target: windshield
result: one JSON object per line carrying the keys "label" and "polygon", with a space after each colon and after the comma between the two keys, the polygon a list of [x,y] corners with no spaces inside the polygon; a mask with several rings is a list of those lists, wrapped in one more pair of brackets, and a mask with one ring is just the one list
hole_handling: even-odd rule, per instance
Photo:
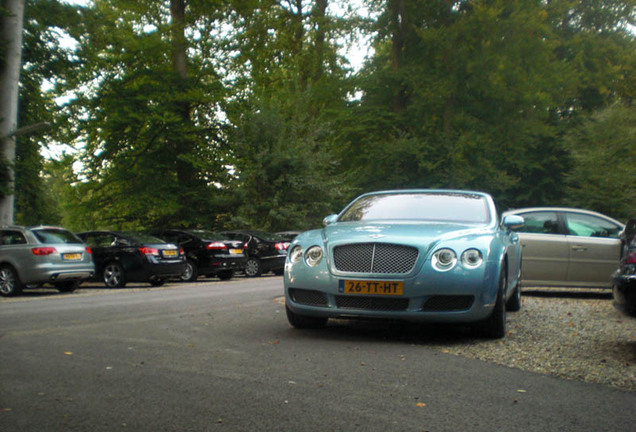
{"label": "windshield", "polygon": [[33,233],[38,240],[39,241],[44,244],[58,244],[65,243],[69,244],[78,243],[82,243],[82,241],[71,232],[63,229],[46,228],[42,229],[33,230]]}
{"label": "windshield", "polygon": [[227,240],[228,238],[216,232],[209,231],[203,230],[193,230],[189,232],[194,235],[203,240],[212,241],[218,241]]}
{"label": "windshield", "polygon": [[466,193],[424,192],[425,193],[382,194],[365,196],[356,201],[340,216],[339,221],[392,220],[412,220],[443,221],[484,224],[490,222],[491,217],[486,198],[480,195]]}

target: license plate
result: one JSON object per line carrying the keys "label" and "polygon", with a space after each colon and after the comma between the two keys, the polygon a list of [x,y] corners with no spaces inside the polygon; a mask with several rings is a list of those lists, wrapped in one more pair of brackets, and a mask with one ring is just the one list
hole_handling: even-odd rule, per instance
{"label": "license plate", "polygon": [[339,292],[345,294],[376,295],[390,295],[399,296],[403,295],[404,285],[403,281],[371,281],[349,280],[339,280]]}
{"label": "license plate", "polygon": [[230,254],[241,254],[243,253],[243,249],[230,249]]}
{"label": "license plate", "polygon": [[163,252],[163,256],[166,257],[175,257],[178,255],[178,251],[176,250],[164,250]]}
{"label": "license plate", "polygon": [[82,254],[80,253],[67,253],[62,255],[63,260],[81,260],[82,258]]}

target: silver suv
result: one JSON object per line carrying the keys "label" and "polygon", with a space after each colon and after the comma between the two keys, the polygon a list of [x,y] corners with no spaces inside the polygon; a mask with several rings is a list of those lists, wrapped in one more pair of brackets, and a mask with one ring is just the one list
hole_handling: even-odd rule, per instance
{"label": "silver suv", "polygon": [[49,283],[56,287],[61,292],[70,292],[75,290],[82,281],[91,277],[95,270],[91,250],[79,238],[69,231],[60,227],[46,226],[31,227],[13,226],[0,227],[0,296],[11,296],[20,294],[25,287]]}

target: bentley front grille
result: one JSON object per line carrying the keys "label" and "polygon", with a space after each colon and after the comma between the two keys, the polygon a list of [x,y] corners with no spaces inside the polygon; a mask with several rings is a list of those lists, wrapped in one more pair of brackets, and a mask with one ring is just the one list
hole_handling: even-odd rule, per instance
{"label": "bentley front grille", "polygon": [[363,243],[361,244],[353,244],[338,246],[334,248],[334,260],[335,266],[338,271],[353,273],[398,274],[405,274],[410,272],[415,265],[419,254],[418,249],[413,247],[400,245],[379,243]]}

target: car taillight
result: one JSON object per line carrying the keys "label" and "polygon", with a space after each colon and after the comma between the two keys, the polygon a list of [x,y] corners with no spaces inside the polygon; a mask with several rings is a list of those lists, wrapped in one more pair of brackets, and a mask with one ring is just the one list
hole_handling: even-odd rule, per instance
{"label": "car taillight", "polygon": [[210,250],[224,250],[226,249],[226,245],[224,243],[220,242],[212,242],[214,243],[210,243],[205,247]]}
{"label": "car taillight", "polygon": [[90,247],[86,247],[85,250],[87,254],[91,254],[92,256],[92,251]]}
{"label": "car taillight", "polygon": [[52,254],[56,252],[56,249],[52,247],[39,247],[35,248],[32,248],[32,253],[35,255],[40,256],[44,256]]}
{"label": "car taillight", "polygon": [[179,248],[179,251],[180,255],[185,255],[185,252],[183,248]]}
{"label": "car taillight", "polygon": [[283,243],[276,243],[275,246],[277,250],[287,250],[290,244],[291,243],[285,242]]}
{"label": "car taillight", "polygon": [[636,264],[636,251],[633,251],[628,254],[625,261],[626,264]]}
{"label": "car taillight", "polygon": [[160,255],[159,250],[154,248],[143,247],[138,249],[140,251],[142,255],[149,255],[158,256]]}

